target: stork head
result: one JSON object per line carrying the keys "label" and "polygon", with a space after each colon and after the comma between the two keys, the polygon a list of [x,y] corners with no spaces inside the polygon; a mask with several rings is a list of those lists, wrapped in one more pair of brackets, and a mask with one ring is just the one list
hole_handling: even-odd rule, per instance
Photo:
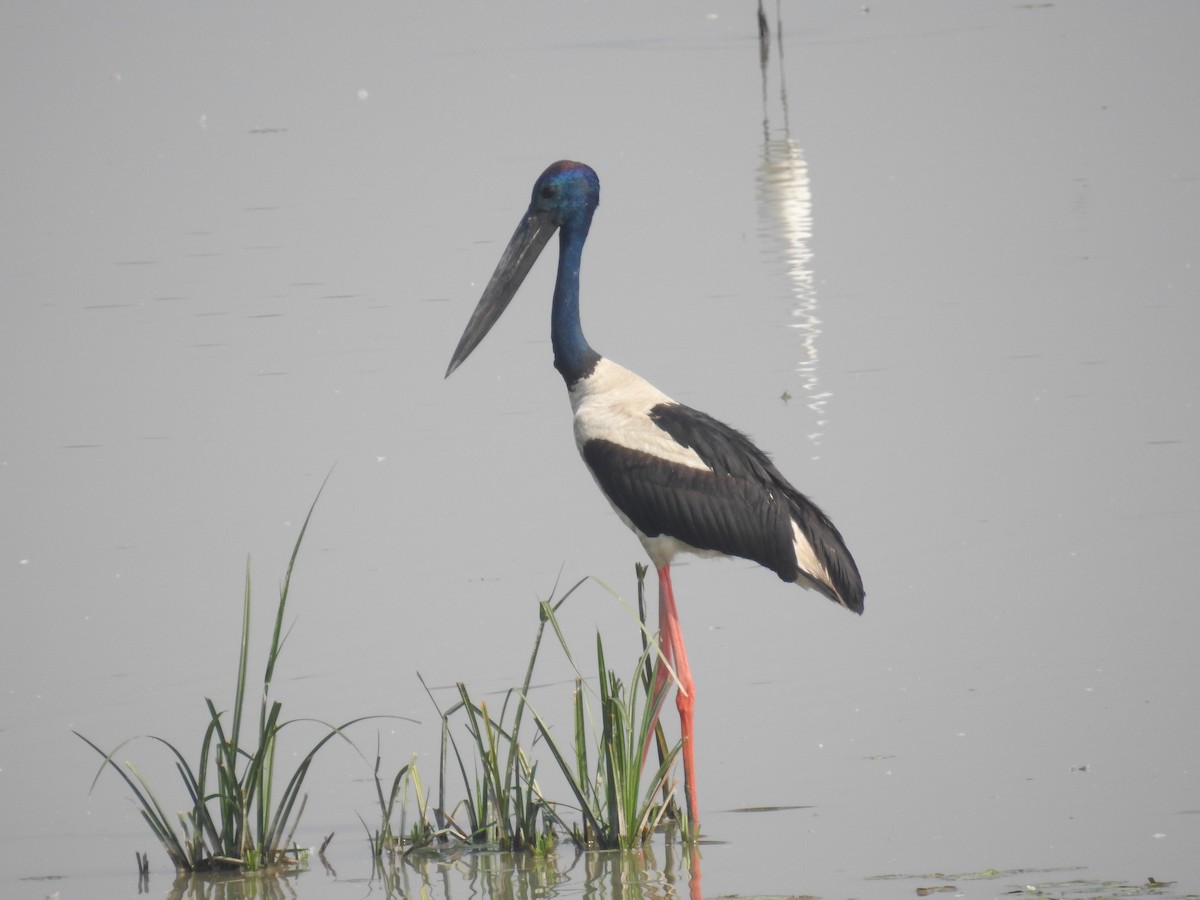
{"label": "stork head", "polygon": [[585,237],[599,200],[599,180],[594,170],[584,163],[563,160],[552,164],[539,176],[533,188],[530,205],[513,234],[459,341],[446,372],[446,378],[466,359],[497,321],[519,288],[540,253],[556,230],[563,229],[564,235]]}
{"label": "stork head", "polygon": [[539,176],[533,188],[529,213],[539,213],[548,217],[557,227],[587,225],[599,202],[599,180],[595,170],[583,163],[564,160],[552,164]]}

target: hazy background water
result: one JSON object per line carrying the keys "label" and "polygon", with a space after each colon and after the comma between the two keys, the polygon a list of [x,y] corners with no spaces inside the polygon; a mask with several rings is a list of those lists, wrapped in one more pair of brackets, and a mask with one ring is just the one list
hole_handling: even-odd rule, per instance
{"label": "hazy background water", "polygon": [[[602,201],[584,263],[583,320],[592,344],[672,394],[749,432],[837,521],[859,561],[869,594],[861,621],[740,561],[681,564],[675,579],[698,688],[698,762],[705,833],[704,892],[894,896],[883,874],[1038,869],[968,888],[980,897],[1047,880],[1178,879],[1180,893],[1200,886],[1197,431],[1199,6],[1183,2],[787,4],[765,76],[750,3],[563,4],[19,4],[1,6],[0,422],[0,883],[6,896],[125,896],[134,890],[132,850],[150,849],[157,893],[170,869],[114,777],[87,794],[98,760],[69,729],[108,745],[147,731],[196,746],[206,697],[231,702],[244,561],[252,553],[261,647],[275,590],[305,510],[333,466],[296,574],[279,695],[289,716],[409,715],[425,723],[380,725],[385,761],[436,765],[436,718],[415,676],[490,692],[515,684],[525,664],[539,597],[590,574],[630,598],[640,549],[599,496],[575,455],[561,381],[550,366],[548,311],[553,266],[542,263],[497,329],[450,381],[441,377],[460,331],[543,166],[560,157],[587,160],[602,177]],[[359,896],[368,867],[356,812],[373,815],[367,764],[339,750],[312,771],[304,840],[336,830],[341,880],[314,874],[297,883],[302,894]],[[626,611],[594,584],[565,613],[573,641],[586,650],[599,627],[619,668],[635,658]],[[169,762],[144,743],[129,754],[165,780]],[[748,817],[728,810],[768,804],[806,808]],[[549,656],[545,681],[570,678]]]}

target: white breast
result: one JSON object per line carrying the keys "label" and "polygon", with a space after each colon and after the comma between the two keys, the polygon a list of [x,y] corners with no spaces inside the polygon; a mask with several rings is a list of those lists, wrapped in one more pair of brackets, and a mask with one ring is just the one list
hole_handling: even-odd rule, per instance
{"label": "white breast", "polygon": [[657,406],[676,402],[634,373],[607,359],[601,359],[590,376],[577,382],[570,390],[570,399],[574,413],[574,430],[577,446],[581,449],[590,440],[603,440],[685,466],[702,469],[709,468],[694,451],[680,445],[650,419],[650,411]]}
{"label": "white breast", "polygon": [[[574,413],[574,432],[577,445],[581,452],[585,444],[592,440],[602,440],[633,450],[642,452],[676,464],[699,469],[709,468],[694,451],[679,444],[651,420],[650,413],[656,406],[675,404],[674,400],[634,373],[607,359],[602,359],[590,376],[577,382],[570,391],[570,399]],[[721,556],[720,552],[700,550],[667,535],[649,537],[641,532],[621,509],[605,495],[621,521],[636,534],[657,569],[668,564],[675,555],[686,552],[702,556]]]}

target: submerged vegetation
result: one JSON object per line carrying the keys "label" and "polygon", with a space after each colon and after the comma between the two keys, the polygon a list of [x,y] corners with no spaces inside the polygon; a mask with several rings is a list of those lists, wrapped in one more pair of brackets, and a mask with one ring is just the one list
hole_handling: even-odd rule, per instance
{"label": "submerged vegetation", "polygon": [[[437,799],[434,804],[413,759],[386,783],[381,776],[382,754],[377,747],[374,774],[380,824],[373,829],[364,822],[376,858],[443,852],[459,847],[483,847],[548,856],[564,837],[582,848],[628,849],[644,845],[655,831],[672,821],[686,825],[670,774],[680,746],[668,747],[656,720],[662,697],[650,698],[658,640],[645,629],[644,566],[637,566],[641,655],[628,682],[606,666],[603,641],[597,633],[594,689],[575,659],[558,620],[559,611],[588,579],[581,580],[560,596],[539,602],[537,629],[522,684],[507,691],[497,709],[474,699],[465,683],[456,684],[457,701],[444,711],[421,679],[442,723]],[[282,581],[262,682],[257,727],[250,726],[247,694],[252,575],[247,561],[235,697],[227,712],[206,697],[206,726],[194,764],[174,743],[156,735],[145,736],[168,749],[190,805],[172,816],[136,765],[116,759],[133,737],[107,752],[86,736],[74,732],[103,758],[92,787],[107,768],[117,772],[132,792],[141,815],[179,872],[278,871],[303,867],[308,859],[292,840],[305,804],[303,785],[317,753],[336,737],[358,750],[345,731],[372,716],[364,716],[335,725],[321,723],[323,731],[279,790],[276,754],[281,731],[297,720],[282,720],[282,704],[270,695],[276,667],[286,636],[284,620],[293,572],[320,490],[302,524]],[[528,695],[548,625],[575,674],[571,705],[573,716],[570,743],[557,740],[547,720],[532,705]],[[569,800],[547,798],[539,784],[535,748],[542,746],[569,790]],[[452,806],[446,793],[452,782],[461,785],[463,797]],[[650,745],[657,750],[649,779],[642,778]]]}

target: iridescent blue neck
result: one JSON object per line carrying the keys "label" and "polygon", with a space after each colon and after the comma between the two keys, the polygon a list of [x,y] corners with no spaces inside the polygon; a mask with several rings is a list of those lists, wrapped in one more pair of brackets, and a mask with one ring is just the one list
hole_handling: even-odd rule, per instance
{"label": "iridescent blue neck", "polygon": [[590,373],[600,357],[589,345],[582,332],[579,308],[580,268],[583,247],[588,233],[589,213],[588,222],[564,224],[560,230],[560,247],[557,276],[553,298],[551,333],[555,367],[561,373],[569,387]]}

